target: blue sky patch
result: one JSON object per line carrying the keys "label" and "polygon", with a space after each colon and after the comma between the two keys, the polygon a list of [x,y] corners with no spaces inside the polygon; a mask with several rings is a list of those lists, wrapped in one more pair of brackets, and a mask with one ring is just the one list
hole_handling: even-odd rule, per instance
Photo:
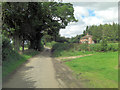
{"label": "blue sky patch", "polygon": [[83,15],[80,17],[85,18],[85,16]]}
{"label": "blue sky patch", "polygon": [[89,9],[88,8],[89,16],[95,16],[95,14],[94,10]]}

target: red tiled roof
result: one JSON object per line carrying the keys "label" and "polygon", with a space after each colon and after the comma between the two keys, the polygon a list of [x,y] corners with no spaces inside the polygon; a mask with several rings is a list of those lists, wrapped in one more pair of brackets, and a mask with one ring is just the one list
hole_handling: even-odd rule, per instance
{"label": "red tiled roof", "polygon": [[88,39],[89,37],[93,37],[91,35],[87,35],[81,38],[82,39]]}

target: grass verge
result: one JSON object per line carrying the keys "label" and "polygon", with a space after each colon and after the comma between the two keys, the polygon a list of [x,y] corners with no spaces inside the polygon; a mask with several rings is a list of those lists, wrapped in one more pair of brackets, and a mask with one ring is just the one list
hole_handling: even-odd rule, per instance
{"label": "grass verge", "polygon": [[16,71],[16,67],[17,68],[27,60],[33,56],[34,56],[40,52],[33,50],[27,50],[22,54],[20,54],[14,51],[11,51],[9,55],[7,56],[7,60],[5,61],[3,61],[2,66],[2,77],[4,78],[14,71],[15,69]]}

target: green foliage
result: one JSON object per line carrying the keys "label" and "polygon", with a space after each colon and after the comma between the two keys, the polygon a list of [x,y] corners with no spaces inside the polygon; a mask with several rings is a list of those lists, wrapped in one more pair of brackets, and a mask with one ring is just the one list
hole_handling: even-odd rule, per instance
{"label": "green foliage", "polygon": [[44,35],[51,35],[55,39],[59,32],[59,31],[61,28],[65,28],[68,24],[70,22],[75,22],[77,21],[74,16],[73,11],[74,13],[73,5],[69,3],[65,3],[49,2],[26,2],[22,3],[18,2],[4,2],[2,6],[3,28],[3,32],[8,33],[9,33],[9,35],[15,39],[18,38],[22,41],[27,40],[29,40],[31,45],[30,44],[30,48],[37,50],[39,50],[42,48],[41,39]]}
{"label": "green foliage", "polygon": [[118,51],[119,47],[118,48],[118,43],[109,43],[107,49],[109,51]]}
{"label": "green foliage", "polygon": [[102,43],[98,44],[93,44],[89,45],[90,49],[90,51],[94,51],[99,52],[103,51],[105,48],[105,51],[118,51],[118,43],[108,43],[106,47],[106,44],[105,47],[100,45],[102,45]]}
{"label": "green foliage", "polygon": [[60,50],[67,50],[73,47],[73,44],[69,43],[57,43],[53,45],[52,50],[53,51],[58,50],[62,51]]}
{"label": "green foliage", "polygon": [[[101,52],[102,51],[103,53],[103,49],[101,45],[102,44],[89,44],[91,45],[86,44],[72,43],[55,43],[52,48],[53,56],[57,57],[62,56],[73,56],[87,54],[93,53],[96,52],[94,53]],[[118,43],[108,43],[106,50],[107,51],[118,51]]]}
{"label": "green foliage", "polygon": [[56,45],[56,42],[54,41],[50,42],[46,42],[45,45],[46,46],[52,48],[55,43]]}
{"label": "green foliage", "polygon": [[99,44],[91,44],[90,46],[89,44],[90,50],[90,51],[94,51],[99,52],[101,51],[101,45]]}
{"label": "green foliage", "polygon": [[113,42],[118,41],[118,24],[113,22],[112,26],[111,24],[107,24],[101,25],[102,24],[98,25],[100,26],[94,25],[88,27],[88,25],[86,29],[83,33],[85,34],[88,33],[93,36],[93,41],[94,39],[95,43],[99,43],[102,39],[102,37],[106,37],[107,41],[112,41]]}
{"label": "green foliage", "polygon": [[80,38],[84,36],[85,35],[77,35],[77,36],[70,38],[69,37],[69,42],[72,43],[79,43],[80,42]]}
{"label": "green foliage", "polygon": [[102,39],[101,46],[101,51],[107,51],[107,41],[104,39]]}
{"label": "green foliage", "polygon": [[8,55],[12,52],[14,52],[12,50],[12,46],[9,39],[7,37],[3,36],[2,39],[2,61],[5,61],[6,60]]}
{"label": "green foliage", "polygon": [[60,37],[60,35],[57,36],[55,41],[58,42],[62,43],[67,42],[68,42],[68,39],[64,37]]}
{"label": "green foliage", "polygon": [[86,44],[80,44],[78,48],[79,50],[80,51],[88,51],[89,49],[88,48],[88,44],[84,43]]}
{"label": "green foliage", "polygon": [[68,49],[73,48],[73,44],[69,43],[57,43],[53,45],[52,50],[53,56],[60,56],[61,54],[59,53],[65,50],[70,50]]}
{"label": "green foliage", "polygon": [[12,49],[12,47],[10,41],[7,37],[3,36],[2,37],[2,49],[3,49],[7,48]]}
{"label": "green foliage", "polygon": [[[58,43],[54,44],[52,48],[52,52],[53,56],[57,57],[62,56],[73,56],[87,54],[93,53],[94,52],[89,52],[88,49],[88,44],[84,44],[70,43]],[[82,51],[82,52],[81,53],[81,51]]]}
{"label": "green foliage", "polygon": [[22,54],[20,54],[12,50],[11,49],[11,53],[10,51],[9,53],[6,57],[4,61],[2,63],[3,74],[2,72],[3,78],[4,78],[8,75],[10,74],[17,68],[27,60],[33,56],[39,53],[38,51],[32,50],[28,50],[26,51]]}

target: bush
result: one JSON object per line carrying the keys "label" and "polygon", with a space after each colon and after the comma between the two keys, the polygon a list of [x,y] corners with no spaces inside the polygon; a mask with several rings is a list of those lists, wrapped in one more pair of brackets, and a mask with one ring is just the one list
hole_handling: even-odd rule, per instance
{"label": "bush", "polygon": [[108,47],[107,42],[104,38],[101,43],[101,51],[107,51]]}
{"label": "bush", "polygon": [[64,42],[66,43],[62,43],[56,42],[58,43],[54,44],[51,51],[52,51],[53,55],[57,56],[58,54],[56,53],[58,53],[65,50],[71,50],[69,49],[74,48],[74,45],[72,43],[68,43]]}
{"label": "bush", "polygon": [[12,52],[12,45],[10,44],[10,40],[4,36],[2,38],[2,61],[6,60],[7,56]]}
{"label": "bush", "polygon": [[90,46],[89,44],[90,50],[91,51],[97,51],[97,52],[101,51],[101,45],[99,44],[91,44]]}
{"label": "bush", "polygon": [[89,50],[88,45],[89,44],[84,43],[86,44],[80,44],[78,48],[80,52],[81,51],[88,51]]}
{"label": "bush", "polygon": [[[90,51],[94,51],[98,52],[103,51],[103,46],[102,48],[101,44],[91,44],[90,46],[89,44],[90,50]],[[118,44],[114,43],[110,44],[111,43],[107,44],[107,47],[105,47],[106,51],[118,51]]]}
{"label": "bush", "polygon": [[52,46],[57,42],[53,41],[51,42],[49,42],[45,43],[45,46],[47,46],[51,48],[52,48]]}
{"label": "bush", "polygon": [[59,51],[63,50],[67,50],[71,48],[72,46],[73,48],[73,44],[67,43],[57,43],[53,45],[52,50],[52,51],[57,50],[61,50]]}
{"label": "bush", "polygon": [[108,44],[107,50],[110,51],[118,51],[119,47],[118,49],[118,44],[114,43],[112,44]]}
{"label": "bush", "polygon": [[106,46],[108,47],[102,48],[104,47],[100,44],[89,44],[91,45],[86,44],[72,43],[57,43],[53,45],[52,50],[53,56],[58,57],[56,56],[61,56],[61,53],[65,51],[68,52],[85,51],[83,52],[87,51],[91,51],[100,52],[104,50],[105,51],[117,51],[118,49],[118,44],[112,43],[111,45],[110,43]]}

